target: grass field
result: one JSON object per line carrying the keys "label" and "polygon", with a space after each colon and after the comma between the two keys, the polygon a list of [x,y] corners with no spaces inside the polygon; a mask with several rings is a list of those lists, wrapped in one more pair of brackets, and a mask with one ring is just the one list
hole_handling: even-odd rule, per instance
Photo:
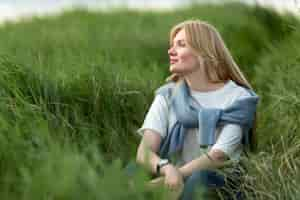
{"label": "grass field", "polygon": [[[300,48],[299,21],[291,16],[281,16],[269,10],[255,7],[247,7],[240,4],[229,4],[222,6],[203,5],[169,12],[143,12],[124,10],[118,10],[108,13],[90,13],[83,10],[77,10],[53,17],[39,18],[14,24],[7,23],[0,28],[0,98],[0,199],[162,199],[163,191],[149,192],[140,184],[133,188],[129,187],[127,179],[123,172],[124,165],[134,158],[139,139],[135,132],[142,123],[145,114],[153,98],[154,90],[162,84],[168,75],[168,31],[173,25],[186,19],[197,18],[210,22],[218,28],[237,62],[247,76],[261,98],[259,106],[257,127],[258,149],[246,163],[248,170],[244,187],[249,199],[298,199],[300,191],[299,161],[300,129]],[[148,177],[142,173],[134,179],[141,183]]]}

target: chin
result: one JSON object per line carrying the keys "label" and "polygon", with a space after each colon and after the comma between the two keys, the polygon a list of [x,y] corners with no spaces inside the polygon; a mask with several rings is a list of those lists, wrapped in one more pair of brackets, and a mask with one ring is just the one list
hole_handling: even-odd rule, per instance
{"label": "chin", "polygon": [[171,65],[169,69],[170,73],[175,74],[179,74],[177,75],[184,74],[184,69],[179,69],[174,66]]}
{"label": "chin", "polygon": [[173,65],[170,65],[169,70],[171,73],[180,73],[178,72],[182,70],[177,69],[179,68]]}

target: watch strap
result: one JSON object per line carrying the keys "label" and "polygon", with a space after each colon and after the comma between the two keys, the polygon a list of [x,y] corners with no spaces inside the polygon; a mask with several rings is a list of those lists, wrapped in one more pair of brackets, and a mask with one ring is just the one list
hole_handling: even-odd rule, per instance
{"label": "watch strap", "polygon": [[159,175],[160,175],[160,171],[162,167],[168,164],[169,164],[169,160],[167,159],[163,159],[161,160],[160,160],[158,164],[156,166],[156,174]]}

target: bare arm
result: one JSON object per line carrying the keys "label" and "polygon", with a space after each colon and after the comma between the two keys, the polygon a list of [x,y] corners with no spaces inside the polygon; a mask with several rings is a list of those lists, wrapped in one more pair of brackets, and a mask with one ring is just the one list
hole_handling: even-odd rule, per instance
{"label": "bare arm", "polygon": [[225,153],[220,150],[214,149],[216,150],[212,150],[206,154],[202,155],[198,158],[197,158],[186,164],[180,168],[179,169],[180,173],[185,177],[189,176],[195,171],[203,169],[215,169],[224,166],[225,162],[228,158]]}
{"label": "bare arm", "polygon": [[[156,171],[156,166],[160,159],[156,152],[159,150],[160,142],[161,144],[161,139],[160,135],[153,130],[147,129],[144,134],[140,144],[138,148],[137,155],[136,159],[138,163],[143,165],[153,173],[157,172]],[[213,169],[221,167],[225,164],[224,163],[228,158],[225,153],[220,150],[214,149],[205,154],[196,159],[195,159],[178,169],[184,177],[191,175],[195,171],[203,169]],[[164,174],[164,168],[162,168],[162,174]]]}
{"label": "bare arm", "polygon": [[[141,142],[138,148],[136,160],[137,160],[137,162],[143,165],[151,171],[151,172],[156,173],[156,167],[160,159],[156,152],[158,152],[160,146],[161,140],[161,136],[153,130],[149,129],[146,129],[143,135],[142,141]],[[160,172],[163,177],[159,177],[149,182],[154,185],[159,184],[163,183],[162,182],[170,188],[177,189],[179,190],[182,189],[183,183],[183,177],[182,175],[176,167],[171,164],[167,164],[161,168]]]}
{"label": "bare arm", "polygon": [[152,172],[155,173],[156,171],[156,166],[160,159],[156,152],[158,152],[161,141],[161,136],[153,130],[149,129],[146,129],[144,132],[142,139],[137,151],[136,161],[140,164],[144,165],[144,166]]}

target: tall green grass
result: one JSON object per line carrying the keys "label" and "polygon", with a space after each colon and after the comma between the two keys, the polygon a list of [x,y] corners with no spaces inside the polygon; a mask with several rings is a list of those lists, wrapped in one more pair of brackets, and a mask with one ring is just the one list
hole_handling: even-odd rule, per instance
{"label": "tall green grass", "polygon": [[39,18],[18,23],[7,23],[0,28],[0,112],[0,196],[5,199],[163,199],[164,192],[160,189],[155,192],[148,191],[142,182],[150,178],[142,172],[134,180],[134,184],[129,183],[123,169],[125,164],[134,159],[139,138],[134,131],[142,124],[145,113],[153,98],[153,91],[163,83],[168,74],[168,32],[173,25],[186,19],[197,18],[213,23],[220,31],[233,55],[261,97],[258,122],[259,153],[252,156],[247,165],[249,169],[246,180],[245,189],[253,199],[296,199],[299,190],[295,181],[299,164],[298,157],[299,107],[298,70],[299,58],[298,37],[299,22],[291,16],[281,16],[271,11],[257,7],[249,7],[239,4],[228,4],[216,6],[208,5],[190,7],[170,12],[144,12],[121,10],[108,13],[90,13],[83,10],[68,12],[55,17]]}

